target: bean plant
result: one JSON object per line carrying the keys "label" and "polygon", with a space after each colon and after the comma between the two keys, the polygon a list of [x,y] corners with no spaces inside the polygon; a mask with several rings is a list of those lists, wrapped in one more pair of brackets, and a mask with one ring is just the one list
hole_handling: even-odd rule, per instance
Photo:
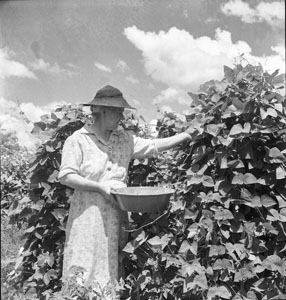
{"label": "bean plant", "polygon": [[[228,299],[243,300],[286,299],[285,261],[286,246],[286,101],[279,91],[284,88],[285,76],[276,71],[270,75],[260,66],[238,63],[232,68],[224,67],[225,77],[220,81],[210,81],[201,86],[199,92],[190,94],[190,110],[183,118],[174,113],[165,114],[158,122],[159,137],[171,136],[189,127],[192,140],[163,153],[156,158],[131,162],[127,181],[130,186],[166,186],[174,188],[175,192],[171,198],[167,209],[163,212],[143,213],[132,213],[128,242],[120,255],[125,267],[126,277],[119,282],[116,288],[120,291],[122,299],[198,299],[205,300]],[[69,208],[69,197],[73,191],[59,183],[57,177],[60,164],[62,147],[66,138],[85,123],[85,115],[80,108],[62,107],[36,127],[51,132],[51,136],[40,147],[27,174],[30,186],[29,195],[22,199],[11,213],[13,217],[27,220],[27,228],[24,235],[25,243],[18,258],[11,281],[25,292],[31,290],[40,298],[44,299],[60,293],[65,229]],[[132,117],[123,124],[128,129],[133,129],[136,134],[140,134],[136,118]],[[85,292],[77,299],[100,299],[100,296]]]}

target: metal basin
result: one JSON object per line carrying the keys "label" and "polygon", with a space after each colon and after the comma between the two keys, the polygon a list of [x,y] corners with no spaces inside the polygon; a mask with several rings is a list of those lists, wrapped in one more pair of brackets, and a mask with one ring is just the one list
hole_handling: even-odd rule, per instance
{"label": "metal basin", "polygon": [[136,212],[156,212],[165,210],[167,207],[171,196],[174,192],[174,190],[169,188],[159,187],[127,187],[118,189],[112,193],[118,202],[121,209],[125,211]]}

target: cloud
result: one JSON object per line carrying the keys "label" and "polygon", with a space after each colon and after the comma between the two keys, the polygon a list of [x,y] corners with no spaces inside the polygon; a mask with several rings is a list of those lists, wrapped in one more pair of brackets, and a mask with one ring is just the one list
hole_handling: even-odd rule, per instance
{"label": "cloud", "polygon": [[143,61],[146,73],[156,81],[161,82],[172,88],[181,88],[195,91],[204,82],[214,79],[219,80],[223,78],[223,65],[232,66],[236,58],[243,53],[245,58],[258,62],[263,61],[265,69],[272,70],[278,68],[283,72],[285,60],[281,55],[281,51],[273,47],[274,54],[269,56],[259,57],[253,56],[251,48],[246,42],[242,41],[232,42],[231,33],[217,28],[214,39],[207,36],[203,36],[195,38],[188,32],[184,30],[180,30],[175,27],[170,28],[168,32],[162,31],[156,32],[145,32],[136,28],[136,26],[125,28],[124,33],[128,40],[138,49],[142,52]]}
{"label": "cloud", "polygon": [[33,151],[35,150],[39,142],[40,141],[30,133],[33,127],[33,124],[26,121],[20,109],[18,104],[13,101],[7,100],[1,96],[0,101],[0,132],[4,134],[11,134],[17,137],[18,141],[21,146]]}
{"label": "cloud", "polygon": [[271,49],[281,57],[284,58],[285,61],[285,45],[281,44],[280,44],[276,46],[272,46]]}
{"label": "cloud", "polygon": [[168,88],[164,90],[157,96],[157,97],[153,99],[153,104],[169,103],[170,104],[190,105],[190,98],[187,94],[186,92],[178,90],[174,88]]}
{"label": "cloud", "polygon": [[139,82],[139,80],[135,78],[131,75],[130,75],[126,77],[126,80],[132,83],[133,84],[138,84]]}
{"label": "cloud", "polygon": [[110,68],[98,62],[95,62],[94,64],[96,68],[102,71],[111,73],[112,71]]}
{"label": "cloud", "polygon": [[57,63],[51,64],[50,63],[45,61],[41,58],[38,59],[31,63],[31,68],[35,71],[39,71],[52,74],[59,75],[65,75],[70,77],[71,76],[78,74],[79,73],[75,71],[76,67],[76,66],[72,64],[68,64],[69,69],[60,67]]}
{"label": "cloud", "polygon": [[122,71],[123,72],[124,72],[129,69],[129,68],[126,62],[122,60],[119,60],[116,66],[116,67]]}
{"label": "cloud", "polygon": [[64,101],[60,101],[62,102],[52,102],[47,105],[43,106],[37,106],[30,102],[24,102],[20,104],[19,103],[19,107],[24,114],[31,122],[35,122],[40,121],[40,118],[42,115],[49,114],[53,111],[59,106],[67,105],[68,103]]}
{"label": "cloud", "polygon": [[17,103],[14,101],[10,100],[0,97],[0,131],[5,134],[13,134],[17,137],[19,144],[28,149],[34,151],[41,142],[38,138],[31,134],[31,131],[34,127],[33,123],[41,120],[40,118],[42,115],[49,114],[58,106],[61,106],[69,103],[63,102],[52,102],[45,106],[41,107],[29,102]]}
{"label": "cloud", "polygon": [[271,2],[261,2],[254,8],[250,7],[249,3],[245,2],[241,0],[232,0],[228,2],[221,5],[221,9],[224,14],[231,16],[236,16],[241,18],[242,22],[249,23],[266,22],[272,26],[283,26],[285,21],[285,1],[277,2],[279,1]]}
{"label": "cloud", "polygon": [[0,114],[7,114],[9,115],[18,117],[22,113],[24,113],[25,118],[28,122],[32,122],[33,123],[41,120],[40,116],[51,113],[54,110],[59,106],[67,105],[70,104],[64,101],[58,102],[51,102],[46,105],[42,106],[39,106],[34,104],[30,102],[26,102],[18,103],[12,100],[4,99],[6,98],[1,97],[0,100],[0,109],[1,113]]}
{"label": "cloud", "polygon": [[277,69],[279,69],[281,73],[285,73],[285,45],[281,44],[277,44],[279,45],[273,46],[271,48],[274,53],[275,54],[271,55],[262,57],[253,56],[249,58],[259,62],[266,69],[273,71]]}
{"label": "cloud", "polygon": [[173,109],[168,105],[164,105],[160,107],[160,111],[163,112],[168,112],[166,113],[173,112]]}
{"label": "cloud", "polygon": [[29,78],[33,79],[37,79],[36,75],[26,66],[23,64],[14,60],[11,58],[13,54],[12,52],[7,49],[9,48],[0,48],[0,77],[1,79],[5,79],[13,76],[16,77]]}
{"label": "cloud", "polygon": [[136,99],[131,99],[132,103],[133,106],[134,104],[135,108],[138,108],[142,106],[140,101]]}

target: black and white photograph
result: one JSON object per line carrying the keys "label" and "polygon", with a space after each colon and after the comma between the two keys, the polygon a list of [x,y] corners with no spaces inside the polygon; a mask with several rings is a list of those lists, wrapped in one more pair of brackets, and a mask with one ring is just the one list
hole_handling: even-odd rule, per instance
{"label": "black and white photograph", "polygon": [[1,0],[0,5],[0,119],[1,191],[1,300],[286,300],[286,113],[285,72],[285,0]]}

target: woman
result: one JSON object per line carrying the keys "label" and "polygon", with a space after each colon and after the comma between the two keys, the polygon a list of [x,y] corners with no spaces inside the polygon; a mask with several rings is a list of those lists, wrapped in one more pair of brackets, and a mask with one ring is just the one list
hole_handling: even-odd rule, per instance
{"label": "woman", "polygon": [[103,287],[114,280],[118,280],[118,247],[123,247],[126,241],[123,235],[122,224],[127,221],[126,214],[120,210],[110,191],[114,189],[126,186],[127,169],[131,159],[155,156],[161,151],[169,149],[182,142],[190,139],[190,135],[186,132],[168,138],[148,140],[137,137],[129,132],[118,128],[118,123],[123,117],[124,108],[132,109],[118,89],[110,86],[106,86],[98,91],[94,99],[87,105],[91,107],[91,117],[85,126],[68,137],[63,148],[61,166],[59,176],[61,183],[74,188],[66,231],[66,239],[64,257],[63,276],[67,275],[69,270],[73,265],[83,267],[86,271],[84,275],[86,284],[98,283]]}

